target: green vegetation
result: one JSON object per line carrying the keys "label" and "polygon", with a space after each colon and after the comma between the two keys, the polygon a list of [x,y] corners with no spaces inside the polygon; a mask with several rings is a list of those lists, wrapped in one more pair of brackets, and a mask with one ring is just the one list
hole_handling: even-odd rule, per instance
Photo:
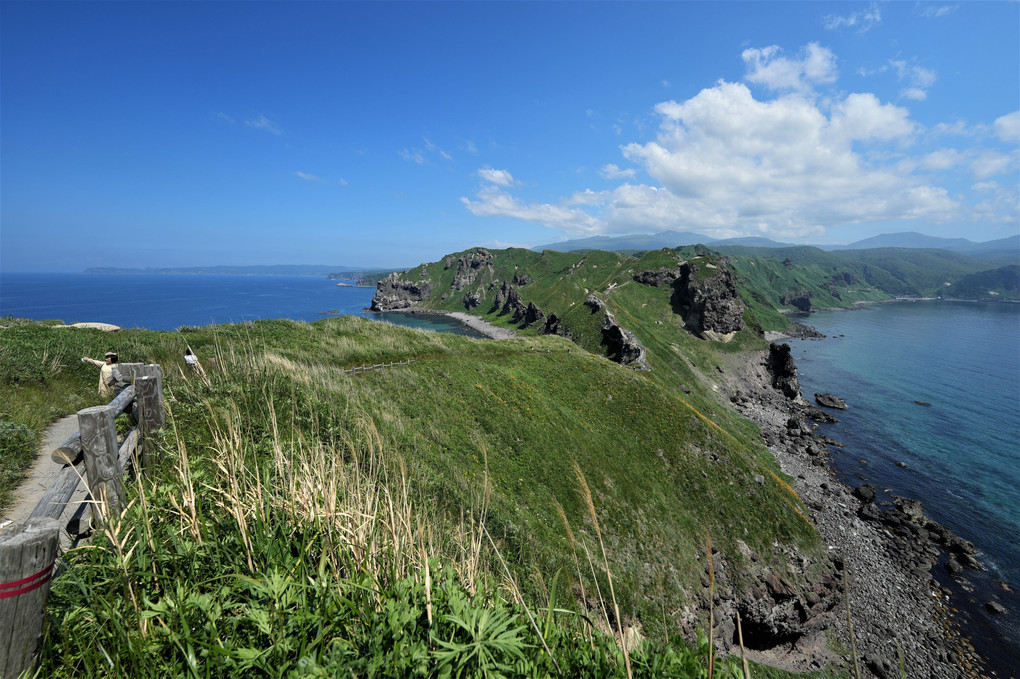
{"label": "green vegetation", "polygon": [[[161,445],[163,461],[152,484],[137,482],[126,514],[95,535],[91,546],[66,555],[70,567],[54,582],[41,675],[218,676],[252,673],[267,676],[333,676],[341,671],[382,676],[545,676],[555,672],[543,641],[566,676],[626,676],[609,591],[614,588],[635,676],[706,676],[708,646],[680,644],[673,613],[702,592],[704,534],[739,565],[742,543],[783,569],[772,543],[817,550],[817,538],[751,427],[737,421],[705,393],[679,398],[664,375],[632,372],[556,336],[494,342],[415,331],[348,317],[308,324],[278,321],[182,330],[178,333],[54,329],[29,323],[0,329],[5,420],[29,429],[95,402],[95,370],[78,359],[116,347],[124,360],[162,363],[170,422]],[[208,361],[208,380],[186,371],[182,353],[187,344]],[[352,376],[342,368],[409,358],[414,364]],[[715,676],[739,676],[739,662],[717,663]],[[604,538],[608,569],[602,565],[594,519]],[[590,487],[593,514],[579,490],[582,478]],[[760,470],[771,480],[762,487],[748,480]],[[498,559],[506,559],[514,579],[504,576]]]}

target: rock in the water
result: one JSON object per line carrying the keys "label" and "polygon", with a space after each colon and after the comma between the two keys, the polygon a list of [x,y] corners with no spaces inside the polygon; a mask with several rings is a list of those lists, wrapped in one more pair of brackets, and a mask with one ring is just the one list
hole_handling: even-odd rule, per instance
{"label": "rock in the water", "polygon": [[815,396],[816,401],[819,405],[830,408],[839,409],[847,409],[846,403],[840,398],[831,394],[825,393],[816,393]]}
{"label": "rock in the water", "polygon": [[990,601],[985,604],[986,609],[993,615],[1003,615],[1007,613],[1007,609],[999,603],[994,601]]}
{"label": "rock in the water", "polygon": [[858,487],[853,490],[853,495],[863,502],[865,503],[869,503],[873,502],[876,496],[876,489],[871,484],[865,484],[859,487]]}

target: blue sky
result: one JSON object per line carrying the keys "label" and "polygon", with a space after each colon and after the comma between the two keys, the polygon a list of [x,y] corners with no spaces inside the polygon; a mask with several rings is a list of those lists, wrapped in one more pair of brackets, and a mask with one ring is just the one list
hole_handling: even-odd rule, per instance
{"label": "blue sky", "polygon": [[0,7],[0,263],[4,271],[77,271],[86,267],[302,263],[406,267],[473,246],[530,246],[586,236],[685,230],[716,238],[753,235],[800,243],[847,243],[881,233],[913,231],[985,242],[1020,232],[1020,6],[1015,2],[595,3],[3,2]]}

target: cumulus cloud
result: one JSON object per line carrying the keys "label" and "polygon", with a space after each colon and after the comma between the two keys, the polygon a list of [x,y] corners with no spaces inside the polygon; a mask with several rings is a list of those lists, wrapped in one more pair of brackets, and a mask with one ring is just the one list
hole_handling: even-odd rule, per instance
{"label": "cumulus cloud", "polygon": [[581,209],[569,206],[538,203],[529,204],[518,200],[498,186],[490,185],[478,190],[475,201],[462,196],[460,200],[471,213],[477,216],[493,216],[510,217],[536,223],[574,235],[591,235],[603,232],[601,222]]}
{"label": "cumulus cloud", "polygon": [[837,75],[835,55],[828,49],[816,43],[809,43],[794,59],[783,56],[781,48],[775,45],[763,48],[749,48],[743,51],[742,56],[748,71],[745,77],[747,81],[778,91],[789,90],[804,92],[810,91],[814,85],[835,82]]}
{"label": "cumulus cloud", "polygon": [[271,120],[264,115],[261,114],[256,117],[245,121],[245,124],[249,127],[267,132],[276,135],[281,135],[282,133],[278,126]]}
{"label": "cumulus cloud", "polygon": [[636,173],[636,170],[632,168],[622,169],[615,164],[610,163],[603,166],[600,171],[600,175],[607,180],[614,180],[633,177]]}
{"label": "cumulus cloud", "polygon": [[511,187],[516,183],[511,173],[505,170],[499,170],[486,167],[478,170],[477,175],[484,180],[493,184],[504,187]]}
{"label": "cumulus cloud", "polygon": [[[659,123],[655,137],[621,145],[622,157],[632,165],[604,163],[599,175],[622,184],[603,190],[581,189],[552,201],[527,199],[526,188],[506,170],[482,169],[476,174],[485,181],[474,197],[460,199],[473,214],[509,217],[538,223],[573,236],[661,231],[667,229],[692,230],[717,238],[751,234],[789,240],[812,238],[844,225],[915,220],[931,223],[969,219],[999,224],[1016,224],[1020,207],[1015,176],[1020,163],[1020,111],[1009,113],[988,124],[951,121],[928,128],[911,119],[908,109],[867,92],[843,93],[830,89],[817,95],[812,88],[835,77],[835,56],[814,44],[790,60],[775,47],[744,51],[750,82],[758,81],[779,93],[758,99],[746,83],[721,81],[687,99],[663,101],[652,108]],[[908,62],[889,62],[909,83],[927,87],[935,82],[935,72]],[[645,184],[632,180],[639,172],[652,179]]]}
{"label": "cumulus cloud", "polygon": [[866,32],[875,25],[881,22],[881,13],[877,3],[871,3],[868,9],[860,11],[851,12],[849,15],[826,15],[822,20],[823,25],[826,29],[835,30],[846,28],[856,29],[860,33]]}
{"label": "cumulus cloud", "polygon": [[997,118],[994,122],[994,130],[997,136],[1002,142],[1016,144],[1020,144],[1020,110]]}

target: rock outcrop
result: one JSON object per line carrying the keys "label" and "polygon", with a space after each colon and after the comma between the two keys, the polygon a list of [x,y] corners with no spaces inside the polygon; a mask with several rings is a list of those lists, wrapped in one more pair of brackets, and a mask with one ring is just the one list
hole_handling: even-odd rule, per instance
{"label": "rock outcrop", "polygon": [[636,365],[643,369],[649,369],[646,359],[646,349],[633,332],[620,326],[610,312],[606,311],[602,328],[603,345],[607,346],[609,358],[623,365]]}
{"label": "rock outcrop", "polygon": [[789,399],[798,399],[800,395],[799,379],[796,367],[789,344],[784,344],[771,343],[766,361],[766,367],[772,378],[772,386],[780,391]]}
{"label": "rock outcrop", "polygon": [[451,286],[453,290],[459,291],[464,289],[475,282],[482,271],[487,270],[491,274],[493,269],[491,253],[483,248],[478,248],[473,252],[454,258],[449,256],[444,262],[446,269],[452,268],[455,262],[458,268]]}
{"label": "rock outcrop", "polygon": [[687,329],[698,336],[706,339],[727,340],[735,333],[744,327],[743,314],[745,308],[739,297],[733,275],[723,258],[718,264],[686,262],[680,267],[680,273],[673,283],[674,292],[671,301],[674,310],[683,316]]}
{"label": "rock outcrop", "polygon": [[633,278],[636,282],[653,287],[659,287],[672,284],[680,275],[680,268],[673,268],[665,267],[657,270],[648,270],[634,275]]}
{"label": "rock outcrop", "polygon": [[830,408],[843,410],[847,409],[846,403],[840,398],[831,394],[825,393],[815,393],[815,401],[821,406]]}
{"label": "rock outcrop", "polygon": [[805,313],[811,310],[812,291],[805,289],[784,295],[780,299],[780,303],[785,306],[792,306]]}
{"label": "rock outcrop", "polygon": [[505,282],[497,295],[497,303],[500,299],[504,300],[500,309],[500,314],[510,314],[512,319],[516,323],[522,323],[524,327],[531,326],[545,318],[545,313],[532,302],[525,304],[516,289]]}
{"label": "rock outcrop", "polygon": [[377,290],[371,301],[371,311],[386,311],[404,309],[414,307],[417,303],[431,295],[432,291],[431,283],[427,280],[415,282],[403,280],[400,273],[394,272],[382,280],[377,285]]}

